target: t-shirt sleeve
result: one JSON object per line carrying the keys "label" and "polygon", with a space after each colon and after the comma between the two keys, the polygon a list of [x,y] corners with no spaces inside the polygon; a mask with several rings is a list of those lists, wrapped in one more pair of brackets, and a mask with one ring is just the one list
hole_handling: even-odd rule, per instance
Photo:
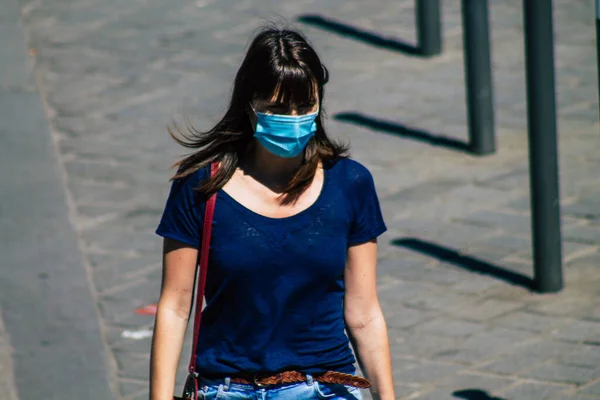
{"label": "t-shirt sleeve", "polygon": [[348,238],[348,245],[363,243],[376,238],[385,232],[387,228],[384,222],[378,197],[376,191],[374,181],[372,175],[366,168],[359,164],[352,171],[351,184],[352,192],[350,196],[352,200],[353,212],[353,217]]}
{"label": "t-shirt sleeve", "polygon": [[199,185],[198,179],[193,175],[173,181],[169,195],[159,224],[156,230],[156,234],[165,238],[169,238],[194,247],[199,247],[201,240],[202,220],[203,204],[202,195],[196,189]]}

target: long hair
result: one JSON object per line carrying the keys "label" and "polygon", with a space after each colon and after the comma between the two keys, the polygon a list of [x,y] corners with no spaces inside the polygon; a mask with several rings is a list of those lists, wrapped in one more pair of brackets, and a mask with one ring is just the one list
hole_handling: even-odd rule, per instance
{"label": "long hair", "polygon": [[317,130],[305,148],[304,161],[280,198],[283,204],[295,201],[309,186],[314,176],[320,161],[324,164],[328,162],[347,155],[347,146],[334,142],[328,138],[323,127],[321,110],[324,96],[323,86],[328,82],[328,72],[316,53],[300,33],[291,30],[268,27],[261,30],[253,40],[236,75],[228,109],[222,119],[210,131],[202,132],[189,125],[185,134],[175,126],[179,138],[170,127],[168,132],[181,146],[198,150],[173,165],[179,169],[172,179],[182,178],[217,160],[221,165],[216,175],[204,182],[198,190],[207,196],[219,190],[231,177],[239,165],[240,159],[253,141],[254,130],[249,119],[250,104],[256,99],[267,100],[277,94],[277,101],[297,105],[311,103],[318,99],[320,109],[316,121]]}

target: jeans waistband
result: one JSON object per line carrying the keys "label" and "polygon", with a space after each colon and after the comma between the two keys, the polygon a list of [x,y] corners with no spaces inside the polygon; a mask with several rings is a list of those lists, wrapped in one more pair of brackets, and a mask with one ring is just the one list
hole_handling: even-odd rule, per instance
{"label": "jeans waistband", "polygon": [[[234,386],[240,388],[255,389],[256,387],[254,385],[250,384],[237,383],[231,382],[231,376],[221,377],[223,378],[211,377],[207,377],[200,375],[198,378],[198,382],[200,387],[205,386],[218,386],[223,385],[223,390],[228,391],[230,387]],[[286,386],[291,386],[295,385],[304,384],[312,385],[314,382],[313,375],[307,373],[305,382],[299,382],[288,384],[283,384]],[[269,387],[277,387],[277,385],[273,385]]]}

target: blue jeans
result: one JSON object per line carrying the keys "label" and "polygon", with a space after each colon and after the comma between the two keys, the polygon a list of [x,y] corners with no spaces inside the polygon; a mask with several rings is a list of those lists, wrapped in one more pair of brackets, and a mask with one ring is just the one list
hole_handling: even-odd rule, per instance
{"label": "blue jeans", "polygon": [[250,385],[231,383],[229,378],[214,380],[210,380],[199,378],[199,399],[214,400],[316,400],[320,399],[335,400],[361,400],[363,399],[360,389],[349,385],[324,383],[313,380],[312,375],[307,375],[307,380],[303,382],[279,386],[261,388]]}

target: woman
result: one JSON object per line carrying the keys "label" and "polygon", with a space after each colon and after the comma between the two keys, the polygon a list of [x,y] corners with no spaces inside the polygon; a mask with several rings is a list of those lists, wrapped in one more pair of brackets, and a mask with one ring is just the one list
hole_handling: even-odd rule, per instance
{"label": "woman", "polygon": [[[210,250],[206,297],[196,355],[201,399],[361,399],[360,378],[347,379],[355,370],[350,340],[375,398],[394,399],[387,328],[376,295],[376,239],[385,229],[371,174],[362,165],[345,157],[346,148],[329,140],[322,125],[323,86],[328,80],[327,71],[305,39],[294,31],[269,28],[259,33],[252,43],[236,77],[229,109],[215,127],[204,134],[193,129],[179,143],[197,151],[176,164],[178,169],[157,233],[165,238],[163,280],[155,326],[151,362],[151,400],[171,400],[176,372],[191,305],[195,270],[201,238],[205,198],[217,192]],[[274,376],[295,376],[295,381],[284,385],[261,384]],[[211,177],[210,164],[217,161],[217,173]]]}

